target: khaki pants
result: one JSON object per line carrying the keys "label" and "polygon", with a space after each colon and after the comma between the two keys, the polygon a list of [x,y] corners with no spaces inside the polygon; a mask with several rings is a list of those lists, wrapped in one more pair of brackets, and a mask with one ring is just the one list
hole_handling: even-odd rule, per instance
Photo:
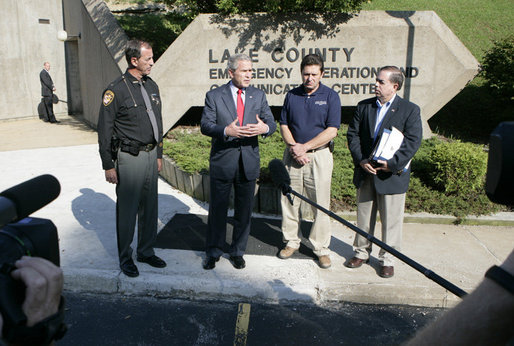
{"label": "khaki pants", "polygon": [[[370,175],[365,180],[357,192],[357,226],[364,231],[374,236],[377,210],[380,214],[382,229],[382,241],[396,250],[400,251],[402,235],[402,230],[404,214],[405,198],[406,194],[383,195],[376,193],[372,176]],[[364,237],[357,234],[354,241],[354,245],[355,257],[366,260],[371,252],[372,243]],[[382,265],[387,266],[393,266],[395,257],[381,249],[379,250],[379,259]]]}
{"label": "khaki pants", "polygon": [[[332,152],[327,148],[312,153],[308,153],[311,162],[303,166],[299,165],[291,156],[288,149],[285,150],[283,160],[291,179],[291,185],[292,189],[327,209],[330,209],[330,193],[333,164]],[[296,249],[300,248],[300,239],[298,236],[300,219],[299,218],[300,199],[293,197],[294,204],[292,206],[286,197],[282,196],[281,200],[282,216],[282,225],[283,239],[289,247]],[[331,229],[329,216],[313,207],[314,222],[310,232],[309,239],[314,248],[314,252],[318,257],[330,254],[329,246],[331,237]]]}

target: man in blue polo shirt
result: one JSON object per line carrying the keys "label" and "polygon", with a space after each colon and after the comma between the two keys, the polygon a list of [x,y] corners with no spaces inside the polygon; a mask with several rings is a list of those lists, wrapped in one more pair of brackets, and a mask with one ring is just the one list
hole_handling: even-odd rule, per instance
{"label": "man in blue polo shirt", "polygon": [[[287,146],[283,156],[283,160],[291,179],[291,187],[325,208],[329,209],[333,161],[330,143],[336,137],[341,121],[341,105],[339,96],[335,91],[320,83],[324,67],[322,58],[314,53],[304,57],[301,64],[302,85],[290,91],[286,96],[281,114],[280,123],[281,134]],[[287,246],[279,252],[278,257],[284,259],[289,258],[300,246],[300,240],[298,236],[300,199],[294,199],[292,206],[287,197],[282,196],[281,202],[282,212],[282,225],[283,239]],[[313,207],[314,221],[310,232],[309,239],[313,246],[321,268],[327,268],[331,266],[329,245],[331,237],[331,230],[329,217]]]}

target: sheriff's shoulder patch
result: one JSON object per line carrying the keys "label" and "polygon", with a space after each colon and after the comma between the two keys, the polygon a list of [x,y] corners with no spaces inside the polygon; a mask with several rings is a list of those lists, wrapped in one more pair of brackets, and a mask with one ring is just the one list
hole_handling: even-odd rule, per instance
{"label": "sheriff's shoulder patch", "polygon": [[109,90],[108,90],[104,93],[103,100],[103,104],[104,106],[108,106],[114,99],[114,95],[113,91]]}

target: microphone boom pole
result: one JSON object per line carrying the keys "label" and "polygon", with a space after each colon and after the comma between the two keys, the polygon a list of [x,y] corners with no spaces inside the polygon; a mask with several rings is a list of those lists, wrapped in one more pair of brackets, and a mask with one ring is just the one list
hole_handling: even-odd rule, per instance
{"label": "microphone boom pole", "polygon": [[284,195],[290,193],[320,210],[331,217],[348,227],[371,242],[377,245],[427,277],[451,292],[461,298],[468,294],[458,287],[422,265],[411,259],[395,249],[366,232],[344,219],[340,217],[331,211],[326,209],[295,191],[289,186],[286,188],[281,188]]}

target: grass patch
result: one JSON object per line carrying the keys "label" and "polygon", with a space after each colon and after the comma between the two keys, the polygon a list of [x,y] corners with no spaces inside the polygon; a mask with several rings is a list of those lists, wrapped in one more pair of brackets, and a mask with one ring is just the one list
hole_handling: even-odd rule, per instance
{"label": "grass patch", "polygon": [[479,62],[481,62],[485,52],[493,46],[493,41],[499,40],[505,37],[514,30],[512,25],[514,18],[513,4],[512,0],[496,0],[492,1],[474,0],[374,0],[362,5],[362,10],[371,10],[418,11],[425,11],[430,10],[436,12],[438,15],[472,53]]}
{"label": "grass patch", "polygon": [[[374,0],[363,5],[363,10],[376,10],[415,11],[430,10],[435,12],[456,35],[481,64],[486,52],[493,47],[494,42],[514,34],[514,13],[512,0],[496,0],[492,1],[472,0]],[[485,82],[480,74],[453,99],[433,116],[428,122],[433,132],[440,135],[470,142],[484,144],[488,142],[491,132],[501,121],[514,121],[514,103],[504,100],[499,101],[489,88],[485,86]]]}

